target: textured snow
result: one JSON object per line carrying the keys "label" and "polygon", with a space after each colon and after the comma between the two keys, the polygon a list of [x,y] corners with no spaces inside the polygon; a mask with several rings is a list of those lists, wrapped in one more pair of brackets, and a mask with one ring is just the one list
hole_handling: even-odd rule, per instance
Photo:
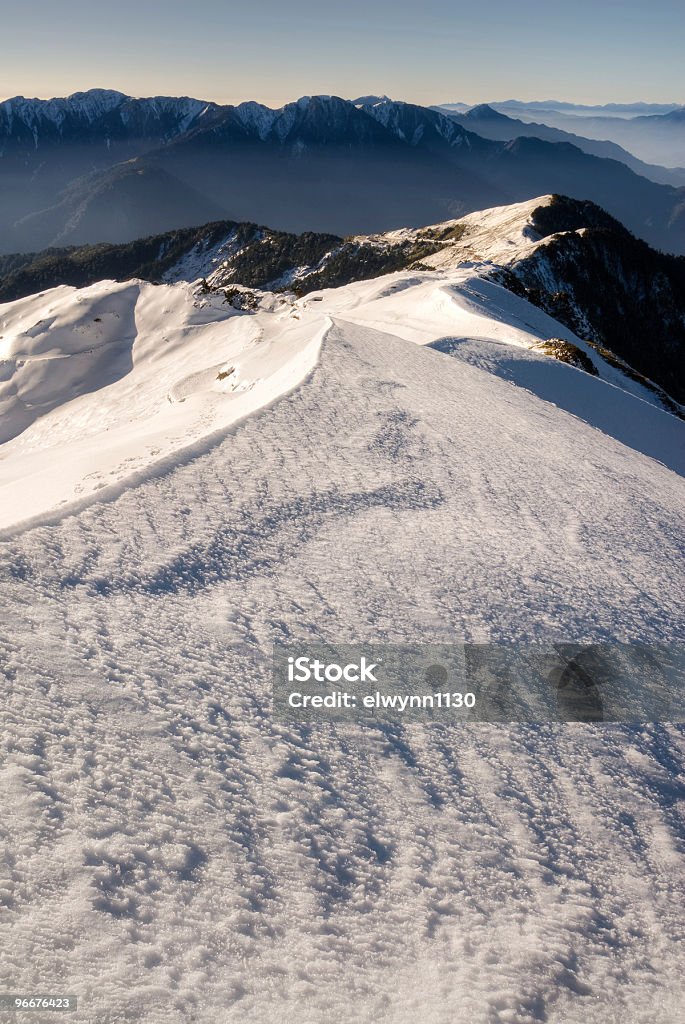
{"label": "textured snow", "polygon": [[682,480],[534,395],[448,356],[364,327],[338,323],[328,335],[314,376],[274,406],[246,420],[208,452],[179,460],[160,475],[48,528],[28,531],[7,546],[3,596],[4,666],[10,674],[3,722],[8,752],[0,775],[8,856],[4,890],[2,987],[18,991],[49,982],[80,995],[83,1019],[90,1021],[342,1021],[442,1024],[654,1022],[676,1020],[682,992],[682,733],[673,727],[412,727],[376,730],[276,726],[269,714],[269,644],[282,638],[446,642],[456,639],[682,639]]}
{"label": "textured snow", "polygon": [[0,307],[0,368],[0,424],[0,527],[31,518],[115,485],[175,451],[204,439],[287,390],[311,368],[328,321],[324,313],[312,316],[302,325],[287,304],[273,300],[273,311],[254,318],[238,313],[219,298],[199,297],[190,285],[156,286],[142,282],[103,282],[80,291],[65,286]]}
{"label": "textured snow", "polygon": [[[82,291],[63,288],[0,308],[9,400],[35,420],[1,448],[3,514],[14,486],[14,522],[41,513],[42,525],[16,527],[2,544],[0,670],[5,674],[0,771],[4,871],[0,879],[0,991],[73,991],[83,1022],[337,1024],[676,1024],[683,1004],[682,939],[685,738],[680,726],[415,726],[379,728],[277,725],[270,715],[270,645],[283,640],[424,642],[573,640],[683,643],[683,540],[682,423],[625,391],[530,351],[549,326],[541,312],[465,267],[422,274],[402,273],[285,303],[264,295],[259,313],[240,315],[193,295],[191,287],[104,283]],[[102,471],[118,440],[138,453],[135,475],[112,470],[118,484],[55,508],[45,497],[57,478]],[[216,369],[236,362],[242,382],[265,376],[264,388],[236,419],[234,394],[220,389]]]}
{"label": "textured snow", "polygon": [[[103,282],[82,290],[63,287],[0,306],[0,413],[0,529],[51,512],[70,502],[81,502],[145,470],[152,464],[227,427],[297,383],[314,365],[320,343],[334,318],[361,325],[422,345],[431,345],[500,375],[569,411],[680,473],[683,469],[683,422],[638,399],[651,394],[605,363],[584,343],[541,311],[481,275],[478,267],[463,266],[440,273],[401,273],[312,295],[296,302],[266,293],[257,314],[239,314],[223,301],[222,294],[207,297],[187,283],[157,286],[141,282]],[[599,381],[530,350],[548,337],[560,337],[582,347],[602,369],[606,381]]]}

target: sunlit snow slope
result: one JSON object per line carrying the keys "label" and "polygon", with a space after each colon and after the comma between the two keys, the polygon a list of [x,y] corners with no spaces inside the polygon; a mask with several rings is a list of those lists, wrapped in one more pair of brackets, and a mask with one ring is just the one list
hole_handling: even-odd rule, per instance
{"label": "sunlit snow slope", "polygon": [[294,386],[314,364],[327,319],[312,316],[304,326],[277,300],[266,304],[276,311],[253,318],[241,316],[216,297],[199,297],[190,285],[156,286],[137,281],[120,284],[108,281],[81,290],[65,287],[0,306],[0,442],[0,526],[41,514],[115,484],[180,449],[201,441]]}
{"label": "sunlit snow slope", "polygon": [[[596,352],[552,318],[483,276],[479,264],[465,264],[427,273],[401,273],[309,296],[296,302],[266,292],[256,313],[239,313],[226,304],[222,294],[207,294],[187,283],[157,286],[141,282],[102,282],[85,289],[57,288],[0,307],[0,529],[84,502],[94,494],[103,499],[181,449],[204,447],[229,426],[297,384],[315,364],[320,343],[333,320],[367,325],[386,333],[440,349],[529,390],[678,471],[685,465],[681,424],[658,409],[654,394],[604,362]],[[590,356],[611,388],[534,351],[535,347],[552,336],[571,341]],[[503,231],[502,245],[507,243],[512,226],[499,214],[483,237]]]}
{"label": "sunlit snow slope", "polygon": [[[81,293],[60,290],[0,310],[13,439],[3,444],[2,670],[5,674],[0,792],[3,871],[0,886],[0,991],[70,991],[81,999],[74,1021],[336,1024],[677,1024],[685,995],[682,980],[685,738],[675,726],[413,726],[386,728],[276,725],[270,714],[270,652],[275,640],[451,642],[571,639],[684,642],[682,423],[639,397],[530,350],[542,337],[564,336],[559,325],[466,267],[429,274],[399,274],[278,306],[269,298],[257,314],[233,314],[182,286],[101,285]],[[217,376],[235,364],[251,390],[230,391]],[[36,362],[49,358],[65,392],[55,400],[56,377]],[[96,471],[107,488],[96,493],[87,475]],[[127,333],[109,330],[116,311]]]}

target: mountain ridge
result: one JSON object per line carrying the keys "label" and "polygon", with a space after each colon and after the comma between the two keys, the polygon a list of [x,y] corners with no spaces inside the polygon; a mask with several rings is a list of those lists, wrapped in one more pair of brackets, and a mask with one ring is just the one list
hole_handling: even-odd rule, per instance
{"label": "mountain ridge", "polygon": [[[595,201],[660,249],[685,252],[685,191],[646,180],[618,161],[597,158],[568,143],[520,139],[503,142],[482,138],[446,113],[385,98],[365,97],[359,104],[333,96],[310,96],[273,110],[258,103],[220,106],[193,100],[161,98],[135,100],[116,93],[104,93],[87,102],[87,94],[74,94],[77,114],[56,126],[54,101],[28,101],[32,114],[21,128],[11,100],[0,106],[0,185],[0,222],[4,252],[30,251],[57,245],[131,239],[210,219],[262,222],[284,231],[320,231],[344,235],[434,223],[476,210],[556,192]],[[132,160],[138,163],[127,169],[128,185],[117,201],[128,209],[127,237],[112,237],[111,217],[94,202],[115,171]],[[136,199],[135,174],[167,176],[153,199]],[[38,108],[54,111],[46,135],[37,130],[32,116]],[[212,207],[207,216],[184,211],[201,200]]]}
{"label": "mountain ridge", "polygon": [[85,287],[105,278],[123,281],[137,278],[155,283],[201,280],[204,293],[221,295],[238,308],[250,308],[255,301],[252,290],[304,295],[403,270],[427,272],[473,264],[482,265],[482,271],[565,325],[622,374],[632,375],[670,411],[682,416],[678,403],[685,403],[685,327],[685,259],[654,252],[605,211],[591,203],[552,195],[524,203],[469,214],[462,218],[426,227],[348,237],[308,232],[299,235],[281,232],[253,223],[219,221],[196,228],[185,228],[125,244],[76,247],[30,255],[0,256],[0,301],[8,302],[59,285]]}

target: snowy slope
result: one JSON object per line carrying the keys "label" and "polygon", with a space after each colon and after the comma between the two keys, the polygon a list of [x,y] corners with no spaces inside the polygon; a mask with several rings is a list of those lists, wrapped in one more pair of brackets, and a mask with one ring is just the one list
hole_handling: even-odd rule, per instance
{"label": "snowy slope", "polygon": [[[436,273],[401,273],[311,295],[297,301],[264,293],[257,313],[238,313],[218,295],[207,295],[187,284],[156,286],[140,282],[103,282],[85,289],[59,288],[0,307],[0,354],[3,382],[0,386],[0,527],[8,527],[103,493],[177,452],[213,436],[298,383],[314,365],[321,341],[333,319],[359,324],[423,345],[431,345],[521,385],[681,473],[685,465],[682,422],[656,408],[654,395],[602,361],[595,351],[541,311],[481,275],[481,267],[464,265]],[[605,380],[599,381],[530,350],[551,336],[568,340],[591,356]]]}
{"label": "snowy slope", "polygon": [[[467,260],[488,261],[505,264],[530,254],[541,240],[541,235],[534,230],[530,223],[532,215],[542,206],[548,205],[553,199],[553,195],[544,195],[527,201],[475,212],[462,217],[425,228],[411,229],[406,228],[367,237],[378,240],[387,239],[403,240],[426,236],[439,232],[445,239],[445,248],[440,252],[423,260],[428,266],[453,267]],[[450,238],[450,229],[461,229]]]}
{"label": "snowy slope", "polygon": [[[257,314],[238,314],[186,286],[102,285],[80,292],[62,289],[0,308],[9,423],[21,432],[0,447],[6,539],[2,546],[0,647],[7,698],[2,706],[0,932],[0,991],[59,990],[79,995],[78,1024],[189,1022],[196,1024],[380,1024],[676,1024],[685,993],[682,980],[685,737],[680,726],[412,726],[375,729],[277,725],[270,714],[270,645],[282,639],[443,643],[464,640],[684,642],[682,423],[632,394],[536,353],[530,347],[562,327],[465,266],[432,273],[401,273],[279,305],[266,295]],[[251,390],[232,392],[216,376],[234,361]],[[95,492],[89,473],[98,472],[109,488]]]}
{"label": "snowy slope", "polygon": [[141,282],[104,282],[82,290],[63,287],[0,307],[0,354],[3,382],[0,386],[0,526],[28,519],[121,482],[173,452],[199,442],[270,401],[297,382],[312,367],[328,320],[321,314],[301,324],[283,300],[273,299],[270,312],[254,318],[237,312],[217,297],[199,297],[190,285],[155,286]]}
{"label": "snowy slope", "polygon": [[332,235],[294,235],[246,224],[223,221],[146,238],[135,245],[110,245],[7,258],[1,267],[0,300],[8,302],[63,283],[83,288],[110,276],[122,281],[136,278],[169,284],[205,280],[211,292],[242,286],[301,295],[323,288],[330,288],[404,269],[452,271],[473,263],[472,272],[500,283],[562,322],[591,346],[580,346],[586,358],[568,350],[569,337],[560,355],[611,382],[676,415],[685,396],[681,356],[685,348],[685,309],[682,268],[677,259],[647,248],[597,205],[549,194],[527,202],[482,211],[462,218],[427,227],[345,239]]}

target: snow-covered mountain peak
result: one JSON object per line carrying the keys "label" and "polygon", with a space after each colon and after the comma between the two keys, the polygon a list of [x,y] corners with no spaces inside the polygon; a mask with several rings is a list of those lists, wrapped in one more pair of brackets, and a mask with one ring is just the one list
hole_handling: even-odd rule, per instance
{"label": "snow-covered mountain peak", "polygon": [[379,96],[377,95],[366,95],[357,97],[351,101],[356,106],[362,107],[385,103],[392,102],[391,98],[386,95]]}
{"label": "snow-covered mountain peak", "polygon": [[412,145],[417,145],[423,138],[427,130],[431,130],[451,145],[460,144],[467,140],[468,134],[463,127],[444,113],[401,101],[390,100],[386,97],[359,108],[362,109],[386,128],[394,132],[399,138],[408,142]]}
{"label": "snow-covered mountain peak", "polygon": [[67,116],[72,116],[87,122],[91,122],[122,105],[131,98],[116,90],[93,89],[87,91],[77,92],[65,97],[57,97],[49,99],[30,98],[15,96],[0,103],[0,112],[4,112],[7,118],[23,120],[29,126],[45,122],[51,122],[57,125],[61,124]]}
{"label": "snow-covered mountain peak", "polygon": [[280,112],[255,101],[247,101],[236,106],[235,112],[239,120],[248,130],[256,132],[260,139],[265,140],[269,134]]}
{"label": "snow-covered mountain peak", "polygon": [[255,133],[263,141],[271,135],[281,142],[297,141],[300,132],[319,141],[333,138],[364,139],[375,135],[374,121],[403,141],[415,147],[423,139],[426,131],[432,131],[452,145],[463,142],[468,135],[464,128],[443,113],[383,97],[362,97],[352,102],[334,95],[318,94],[304,96],[276,110],[254,102],[243,103],[235,108],[236,115],[247,130]]}
{"label": "snow-covered mountain peak", "polygon": [[439,244],[437,251],[422,257],[422,263],[427,266],[445,269],[458,266],[466,262],[489,262],[504,266],[533,252],[546,236],[533,224],[534,214],[543,207],[550,207],[556,198],[552,195],[546,195],[527,201],[478,211],[463,217],[416,229],[401,229],[376,235],[358,236],[359,240],[379,244],[432,240]]}
{"label": "snow-covered mountain peak", "polygon": [[465,259],[486,260],[506,265],[529,254],[538,246],[544,236],[533,224],[533,215],[542,207],[551,205],[554,200],[552,194],[523,202],[497,207],[467,215],[456,222],[449,222],[444,228],[459,225],[460,230],[455,231],[454,241],[448,244],[442,252],[426,259],[428,265],[449,265],[456,260],[461,262]]}
{"label": "snow-covered mountain peak", "polygon": [[87,119],[92,119],[127,102],[131,97],[116,90],[98,89],[76,92],[67,96],[62,102],[76,112],[81,112]]}
{"label": "snow-covered mountain peak", "polygon": [[437,251],[421,256],[422,265],[443,269],[457,267],[465,262],[489,263],[507,267],[533,254],[559,236],[567,233],[581,235],[589,228],[603,228],[627,235],[624,228],[594,204],[549,194],[521,202],[480,210],[458,218],[415,229],[405,228],[374,235],[357,236],[358,241],[381,245],[428,241],[435,244]]}
{"label": "snow-covered mountain peak", "polygon": [[136,98],[114,90],[95,89],[47,100],[15,97],[0,103],[0,133],[15,138],[28,137],[32,146],[38,148],[44,136],[68,140],[71,135],[82,142],[85,137],[91,137],[94,141],[106,144],[113,131],[130,132],[133,138],[139,135],[167,139],[186,131],[202,114],[220,109],[217,105],[189,97],[174,97],[160,96]]}
{"label": "snow-covered mountain peak", "polygon": [[272,136],[279,142],[296,142],[300,129],[307,134],[319,131],[325,134],[336,127],[344,130],[349,119],[350,110],[356,110],[348,102],[332,95],[321,94],[303,96],[279,108],[271,108],[252,101],[241,104],[234,108],[236,116],[247,130],[254,133],[263,141]]}

